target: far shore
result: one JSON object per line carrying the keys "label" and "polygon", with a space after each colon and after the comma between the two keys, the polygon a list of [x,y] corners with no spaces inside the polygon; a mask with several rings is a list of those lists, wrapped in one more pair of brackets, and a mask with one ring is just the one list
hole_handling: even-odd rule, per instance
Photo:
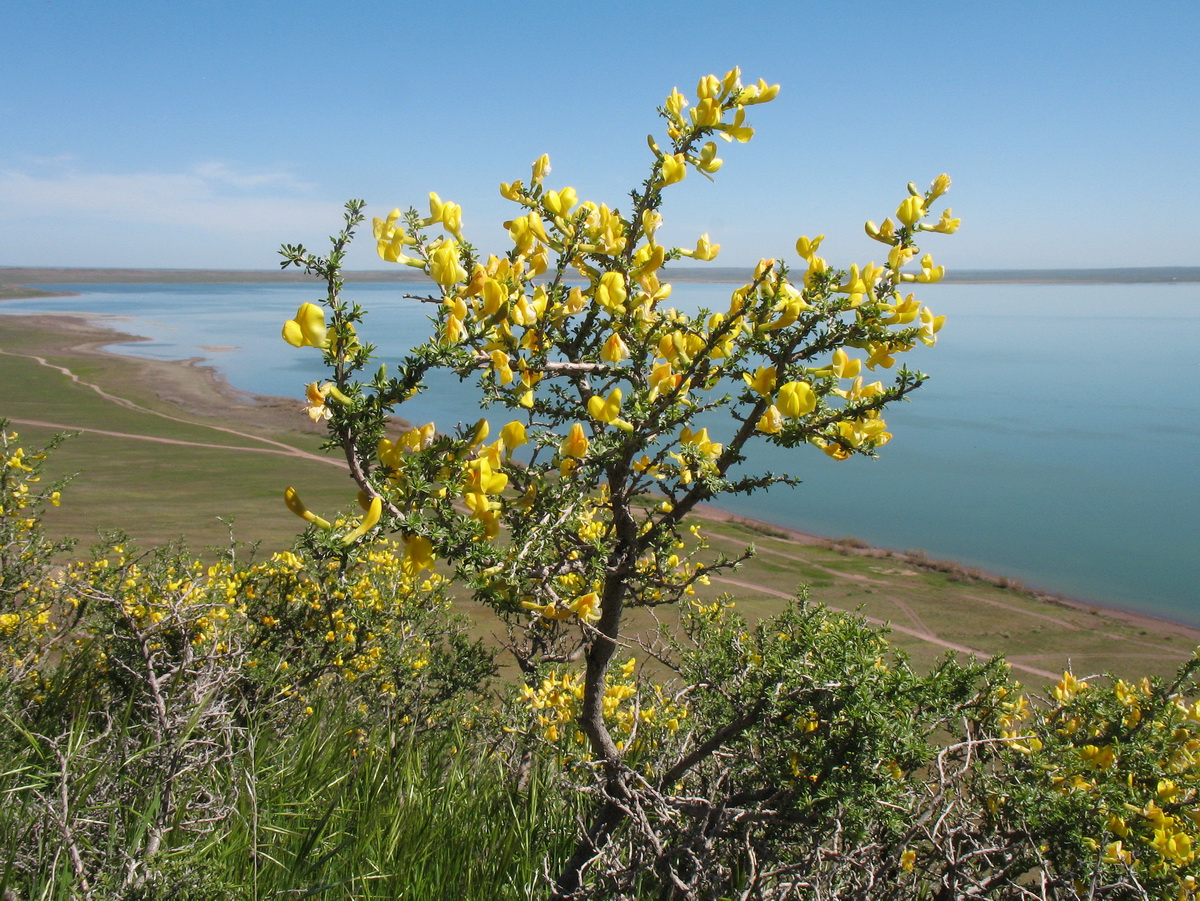
{"label": "far shore", "polygon": [[[160,379],[169,370],[169,381],[175,385],[172,400],[184,414],[202,414],[222,406],[227,410],[238,409],[242,413],[276,423],[296,420],[294,399],[255,395],[232,387],[214,367],[197,365],[195,361],[158,362],[149,367],[146,362],[102,349],[104,345],[133,337],[102,325],[90,316],[77,314],[42,314],[34,316],[17,315],[11,318],[28,320],[40,328],[52,330],[60,336],[63,350],[89,354],[102,353],[109,357],[130,361],[132,369]],[[1016,588],[1045,603],[1109,617],[1136,628],[1172,632],[1182,637],[1196,638],[1196,626],[1105,604],[1030,589],[1006,577],[927,558],[919,552],[903,552],[870,546],[851,537],[830,538],[734,514],[708,505],[696,510],[697,517],[743,525],[751,531],[801,544],[824,547],[847,555],[887,559],[903,566],[962,574],[971,579],[1006,588]]]}
{"label": "far shore", "polygon": [[[245,270],[193,269],[42,267],[0,267],[0,300],[61,294],[37,289],[37,285],[100,284],[168,284],[317,283],[314,278],[298,270],[261,269]],[[947,284],[1173,284],[1200,283],[1200,267],[1177,266],[1173,267],[1138,267],[1086,269],[982,270],[963,269],[950,271],[943,280]],[[743,284],[751,278],[752,268],[679,266],[669,265],[666,271],[671,281],[682,283],[718,283]],[[344,272],[346,281],[352,283],[428,284],[427,276],[406,266],[387,270],[357,270]]]}

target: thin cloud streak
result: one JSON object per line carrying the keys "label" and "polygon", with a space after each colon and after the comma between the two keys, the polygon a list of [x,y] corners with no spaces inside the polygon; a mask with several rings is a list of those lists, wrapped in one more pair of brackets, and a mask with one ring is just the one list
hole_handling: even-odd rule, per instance
{"label": "thin cloud streak", "polygon": [[242,170],[221,161],[204,162],[185,171],[120,173],[87,171],[74,167],[69,160],[46,165],[0,166],[0,221],[20,223],[4,251],[0,264],[19,265],[35,259],[60,262],[62,246],[86,244],[93,251],[82,256],[113,252],[113,246],[125,248],[116,259],[84,259],[72,252],[70,265],[165,265],[145,259],[148,242],[155,245],[154,253],[198,266],[220,265],[257,266],[270,265],[255,250],[236,262],[230,259],[230,247],[275,247],[280,240],[319,241],[339,221],[342,202],[312,197],[313,188],[286,171]]}

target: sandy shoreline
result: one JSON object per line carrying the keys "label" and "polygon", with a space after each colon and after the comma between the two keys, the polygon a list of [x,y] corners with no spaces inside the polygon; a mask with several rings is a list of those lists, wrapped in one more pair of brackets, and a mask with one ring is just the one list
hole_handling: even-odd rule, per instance
{"label": "sandy shoreline", "polygon": [[[301,402],[297,399],[258,395],[232,386],[217,368],[197,358],[175,361],[150,360],[101,349],[109,344],[149,339],[96,323],[102,314],[48,313],[40,314],[3,314],[6,319],[28,323],[29,327],[57,334],[55,350],[84,357],[98,355],[120,360],[142,384],[152,385],[159,399],[189,416],[263,430],[300,431],[323,434],[325,429],[296,414]],[[821,546],[849,555],[887,559],[908,567],[961,574],[969,579],[1021,590],[1045,603],[1104,615],[1140,628],[1171,632],[1195,641],[1200,633],[1194,626],[1102,603],[1028,589],[1003,576],[885,548],[874,547],[849,539],[833,539],[770,522],[734,514],[705,504],[694,513],[701,518],[742,524],[757,532],[800,544]]]}

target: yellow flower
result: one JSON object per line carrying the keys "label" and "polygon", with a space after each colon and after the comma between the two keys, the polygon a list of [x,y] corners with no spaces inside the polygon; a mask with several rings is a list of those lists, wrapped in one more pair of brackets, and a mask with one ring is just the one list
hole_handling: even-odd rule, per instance
{"label": "yellow flower", "polygon": [[776,401],[776,405],[783,416],[792,419],[796,419],[811,412],[816,407],[816,397],[810,385],[805,382],[792,381],[780,387]]}
{"label": "yellow flower", "polygon": [[777,96],[780,90],[780,84],[767,85],[764,79],[760,78],[756,84],[744,87],[737,101],[742,104],[747,105],[769,102]]}
{"label": "yellow flower", "polygon": [[716,156],[717,146],[715,142],[709,141],[703,145],[699,156],[693,163],[699,171],[707,175],[711,175],[719,170],[724,161]]}
{"label": "yellow flower", "polygon": [[613,364],[617,364],[629,357],[629,349],[619,334],[615,332],[606,340],[601,352],[601,359],[606,362]]}
{"label": "yellow flower", "polygon": [[930,194],[930,201],[935,200],[944,194],[949,190],[951,183],[951,179],[947,174],[943,173],[938,176],[931,185]]}
{"label": "yellow flower", "polygon": [[526,428],[520,421],[515,420],[510,422],[501,429],[500,435],[505,447],[509,452],[527,443]]}
{"label": "yellow flower", "polygon": [[921,260],[922,271],[914,276],[912,276],[912,280],[922,283],[935,283],[940,281],[944,277],[945,271],[944,266],[934,266],[931,254],[925,254]]}
{"label": "yellow flower", "polygon": [[874,222],[870,221],[865,223],[865,230],[868,236],[882,243],[890,245],[895,244],[896,239],[894,222],[889,218],[884,220],[882,226],[876,226]]}
{"label": "yellow flower", "polygon": [[606,310],[612,313],[625,313],[625,305],[628,295],[622,274],[614,271],[603,273],[595,290],[595,296],[597,303]]}
{"label": "yellow flower", "polygon": [[716,458],[722,451],[722,444],[711,441],[706,427],[694,432],[689,428],[685,427],[681,432],[679,440],[681,445],[688,445],[694,448],[697,453],[711,459]]}
{"label": "yellow flower", "polygon": [[327,330],[324,311],[317,305],[307,302],[300,305],[294,318],[284,323],[282,336],[286,342],[295,347],[311,346],[325,348],[328,344]]}
{"label": "yellow flower", "polygon": [[572,425],[567,436],[560,444],[560,453],[566,457],[580,459],[587,455],[589,445],[589,441],[584,431],[582,424],[577,422]]}
{"label": "yellow flower", "polygon": [[342,538],[343,543],[347,545],[352,544],[372,529],[380,520],[382,509],[382,500],[379,496],[375,496],[371,500],[367,511],[359,525],[352,531]]}
{"label": "yellow flower", "polygon": [[309,417],[315,422],[331,418],[332,412],[326,403],[326,398],[332,397],[340,403],[345,404],[351,403],[350,399],[337,389],[336,385],[329,383],[321,386],[317,381],[308,385],[306,389],[306,398],[310,403],[303,408]]}
{"label": "yellow flower", "polygon": [[905,873],[913,871],[916,859],[916,852],[910,849],[907,849],[901,853],[900,862],[900,867]]}
{"label": "yellow flower", "polygon": [[749,373],[743,373],[743,379],[748,386],[762,397],[767,397],[774,391],[776,380],[776,370],[775,366],[765,367],[759,366],[752,377]]}
{"label": "yellow flower", "polygon": [[825,235],[820,235],[813,239],[803,236],[797,239],[796,246],[797,253],[804,259],[811,263]]}
{"label": "yellow flower", "polygon": [[433,281],[442,286],[447,287],[466,280],[468,275],[459,262],[459,248],[457,242],[452,239],[446,239],[439,242],[430,253],[429,262],[429,274]]}
{"label": "yellow flower", "polygon": [[589,592],[573,600],[568,606],[583,622],[593,622],[599,619],[601,614],[600,599],[596,592]]}
{"label": "yellow flower", "polygon": [[432,569],[435,560],[431,542],[426,538],[419,536],[413,536],[404,539],[405,555],[402,566],[406,573],[413,576],[425,569]]}
{"label": "yellow flower", "polygon": [[780,411],[775,405],[770,405],[755,425],[757,430],[766,434],[777,434],[782,431],[783,423],[783,417]]}
{"label": "yellow flower", "polygon": [[1061,702],[1066,702],[1072,699],[1075,695],[1088,689],[1088,682],[1076,679],[1072,673],[1068,672],[1064,672],[1062,678],[1053,690],[1054,696]]}
{"label": "yellow flower", "polygon": [[946,318],[945,316],[935,316],[928,307],[923,307],[920,312],[921,327],[920,340],[929,347],[936,344],[936,335],[943,326]]}
{"label": "yellow flower", "polygon": [[501,472],[494,471],[490,461],[485,457],[480,456],[467,463],[468,472],[465,488],[465,492],[493,495],[499,494],[508,484],[508,476]]}
{"label": "yellow flower", "polygon": [[714,260],[717,256],[720,249],[720,245],[710,243],[709,236],[707,233],[700,235],[694,250],[681,249],[679,252],[684,256],[690,257],[699,261],[706,262]]}
{"label": "yellow flower", "polygon": [[946,208],[942,213],[937,224],[923,226],[923,230],[947,234],[952,234],[956,232],[960,224],[961,220],[957,218],[952,218],[952,212],[950,208]]}
{"label": "yellow flower", "polygon": [[683,154],[676,154],[672,156],[667,155],[662,158],[662,169],[661,182],[664,186],[682,181],[686,175],[686,164]]}
{"label": "yellow flower", "polygon": [[333,415],[330,409],[325,403],[325,396],[320,389],[318,381],[308,384],[306,391],[306,397],[310,403],[303,408],[311,420],[317,422],[328,419]]}
{"label": "yellow flower", "polygon": [[910,227],[914,225],[925,215],[926,211],[922,202],[921,198],[909,195],[899,206],[896,213],[897,218],[904,224]]}
{"label": "yellow flower", "polygon": [[596,395],[590,398],[588,402],[588,411],[590,416],[597,421],[613,425],[626,431],[632,431],[633,426],[625,420],[620,419],[622,392],[619,387],[614,387],[607,397],[603,399]]}
{"label": "yellow flower", "polygon": [[813,371],[815,374],[832,376],[841,379],[851,379],[856,377],[861,373],[862,360],[849,358],[844,349],[838,348],[833,355],[831,363],[827,366]]}
{"label": "yellow flower", "polygon": [[461,207],[457,204],[450,202],[443,202],[436,193],[430,192],[429,200],[431,216],[421,222],[426,226],[439,223],[456,238],[461,240]]}
{"label": "yellow flower", "polygon": [[284,493],[285,504],[289,510],[299,517],[323,529],[330,529],[331,525],[328,521],[314,514],[306,508],[295,489],[289,486]]}
{"label": "yellow flower", "polygon": [[578,201],[577,193],[574,188],[568,187],[560,191],[548,191],[543,197],[543,202],[547,210],[554,216],[566,216]]}

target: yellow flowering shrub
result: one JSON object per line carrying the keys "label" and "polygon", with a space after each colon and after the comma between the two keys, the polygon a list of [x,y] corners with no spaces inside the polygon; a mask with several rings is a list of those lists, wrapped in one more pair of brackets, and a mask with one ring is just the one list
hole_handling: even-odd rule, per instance
{"label": "yellow flowering shrub", "polygon": [[[381,259],[422,271],[429,279],[421,298],[432,312],[430,336],[393,368],[375,366],[365,340],[367,311],[343,300],[340,261],[363,218],[363,202],[352,200],[327,258],[285,244],[283,266],[299,266],[327,282],[324,305],[304,305],[283,328],[283,338],[302,351],[322,353],[331,390],[309,386],[310,414],[328,423],[329,445],[347,458],[366,514],[352,529],[308,511],[288,488],[287,505],[309,523],[309,542],[350,544],[376,527],[400,533],[412,569],[439,561],[499,616],[522,674],[530,736],[589,758],[606,794],[623,794],[622,775],[656,720],[681,721],[655,688],[610,672],[629,608],[685,604],[712,575],[743,560],[713,556],[683,522],[697,504],[799,481],[796,476],[743,468],[754,442],[817,448],[836,460],[874,453],[890,441],[885,408],[919,388],[926,376],[896,364],[898,356],[935,343],[944,321],[906,292],[913,286],[938,282],[945,271],[917,244],[928,234],[951,234],[959,224],[939,203],[951,181],[940,175],[924,191],[911,184],[883,225],[865,224],[879,261],[837,267],[820,255],[823,236],[797,238],[795,260],[761,259],[718,309],[686,312],[672,303],[672,274],[677,264],[713,262],[721,247],[708,233],[676,246],[661,239],[666,199],[687,186],[690,173],[712,179],[723,167],[717,143],[744,144],[753,138],[750,111],[776,98],[778,85],[744,82],[738,69],[701,78],[691,99],[675,88],[660,109],[665,134],[649,136],[648,176],[622,206],[580,196],[574,186],[552,181],[549,157],[535,159],[528,178],[500,183],[500,194],[513,204],[505,245],[491,254],[475,249],[462,208],[431,192],[427,211],[395,209],[373,220],[373,237]],[[475,379],[484,416],[463,409],[463,422],[396,429],[389,419],[440,370]],[[559,876],[561,893],[577,889],[590,837]],[[605,806],[590,835],[606,837],[622,818]],[[865,383],[864,371],[893,370],[890,380]],[[695,736],[709,755],[720,749]]]}
{"label": "yellow flowering shrub", "polygon": [[36,684],[36,669],[48,647],[55,639],[59,624],[52,615],[52,604],[46,589],[54,556],[71,548],[72,541],[52,541],[45,536],[41,519],[48,508],[58,506],[65,480],[48,484],[43,482],[43,468],[47,454],[59,441],[54,442],[46,449],[29,451],[19,443],[19,433],[9,430],[8,421],[0,418],[0,673],[17,683],[32,677]]}

